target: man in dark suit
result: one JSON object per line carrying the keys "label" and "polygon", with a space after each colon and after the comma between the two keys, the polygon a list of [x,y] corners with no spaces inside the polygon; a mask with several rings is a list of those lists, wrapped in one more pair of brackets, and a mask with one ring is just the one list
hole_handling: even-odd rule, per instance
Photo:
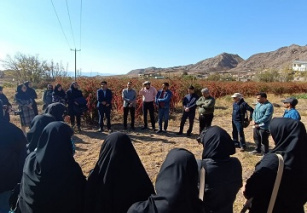
{"label": "man in dark suit", "polygon": [[98,132],[102,132],[103,131],[104,121],[103,123],[104,115],[105,117],[106,115],[108,132],[112,132],[111,127],[111,116],[112,103],[111,105],[112,99],[112,92],[111,90],[107,88],[107,83],[106,81],[102,81],[101,84],[101,90],[100,88],[97,92],[97,98],[98,102],[97,104],[99,115],[99,123],[100,127],[98,131]]}
{"label": "man in dark suit", "polygon": [[189,127],[187,131],[187,136],[191,136],[191,134],[193,127],[195,115],[196,107],[196,102],[198,99],[199,98],[197,94],[195,94],[194,89],[195,88],[191,85],[188,89],[188,93],[183,99],[183,105],[184,111],[181,120],[179,133],[178,131],[177,135],[182,135],[185,122],[186,122],[187,118],[189,119]]}

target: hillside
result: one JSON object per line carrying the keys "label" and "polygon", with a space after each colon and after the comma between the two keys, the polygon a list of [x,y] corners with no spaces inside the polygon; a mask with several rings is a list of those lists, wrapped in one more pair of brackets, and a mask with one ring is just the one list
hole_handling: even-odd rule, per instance
{"label": "hillside", "polygon": [[166,72],[181,72],[185,71],[191,73],[205,73],[215,71],[226,71],[236,67],[240,62],[244,61],[240,56],[236,54],[222,53],[222,54],[215,56],[216,57],[206,59],[196,63],[197,64],[193,64],[182,66],[178,66],[166,68],[161,68],[151,67],[143,69],[138,69],[128,72],[128,75],[142,74],[146,73],[159,72],[165,73]]}
{"label": "hillside", "polygon": [[272,69],[281,70],[287,68],[291,65],[294,60],[300,60],[307,61],[307,46],[301,46],[294,44],[293,45],[280,48],[274,51],[262,53],[258,53],[251,56],[246,60],[243,60],[239,55],[235,54],[223,53],[212,58],[209,58],[193,64],[182,66],[178,66],[166,68],[161,68],[151,67],[143,69],[138,69],[130,71],[127,75],[132,75],[148,73],[159,72],[163,73],[168,72],[178,72],[199,73],[203,73],[224,71],[228,71],[233,73],[238,72],[255,72],[260,71],[266,69]]}
{"label": "hillside", "polygon": [[266,69],[272,69],[281,70],[290,66],[294,60],[307,60],[307,46],[301,46],[293,44],[293,45],[280,48],[274,51],[264,53],[260,53],[253,55],[246,60],[241,62],[238,66],[233,69],[229,70],[232,72],[259,71]]}

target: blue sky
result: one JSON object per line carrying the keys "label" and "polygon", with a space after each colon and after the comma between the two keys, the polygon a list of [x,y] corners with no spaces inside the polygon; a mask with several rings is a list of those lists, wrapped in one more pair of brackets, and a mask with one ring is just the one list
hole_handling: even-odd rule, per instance
{"label": "blue sky", "polygon": [[[82,69],[82,72],[96,72],[118,74],[123,74],[133,69],[151,67],[149,66],[166,67],[191,64],[224,52],[239,54],[244,60],[256,53],[271,51],[281,47],[293,44],[307,45],[307,29],[306,24],[307,2],[303,0],[282,1],[278,0],[209,0],[89,0],[83,0],[81,36],[81,52],[77,52],[77,69]],[[0,60],[5,59],[7,54],[14,56],[18,51],[24,54],[37,55],[42,59],[62,62],[70,70],[74,71],[74,52],[70,48],[80,49],[80,0],[67,0],[70,14],[75,42],[72,35],[65,0],[53,0],[54,4],[68,41],[66,42],[53,8],[51,0],[1,0],[0,7]]]}

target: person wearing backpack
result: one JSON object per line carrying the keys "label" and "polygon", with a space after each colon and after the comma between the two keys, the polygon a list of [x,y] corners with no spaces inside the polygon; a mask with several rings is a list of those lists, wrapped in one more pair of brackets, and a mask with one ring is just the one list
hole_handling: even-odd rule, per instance
{"label": "person wearing backpack", "polygon": [[[245,137],[244,132],[244,128],[248,126],[245,125],[247,125],[244,121],[246,115],[248,110],[250,113],[249,120],[252,120],[252,116],[254,109],[247,104],[244,100],[241,93],[235,93],[230,97],[232,97],[234,102],[233,103],[232,123],[232,127],[233,129],[232,133],[233,139],[234,142],[236,147],[240,147],[240,151],[245,151],[246,147]],[[238,135],[240,138],[239,142],[238,140]]]}
{"label": "person wearing backpack", "polygon": [[[275,146],[271,151],[267,154],[256,164],[254,173],[247,179],[243,193],[246,199],[250,200],[252,198],[252,204],[248,213],[265,213],[271,211],[268,211],[270,204],[274,206],[271,212],[276,213],[304,213],[304,207],[307,197],[307,166],[307,154],[306,156],[307,145],[306,128],[302,122],[288,118],[273,118],[269,127]],[[276,194],[274,192],[278,171],[279,163],[277,154],[281,155],[283,159],[284,165],[280,184]],[[271,203],[272,196],[276,196],[275,202]]]}

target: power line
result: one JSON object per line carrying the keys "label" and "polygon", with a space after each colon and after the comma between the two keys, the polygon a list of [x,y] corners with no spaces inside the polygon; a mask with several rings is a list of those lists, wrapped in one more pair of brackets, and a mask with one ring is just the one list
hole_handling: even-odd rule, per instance
{"label": "power line", "polygon": [[83,4],[82,6],[82,0],[81,0],[80,11],[80,45],[79,43],[80,47],[79,47],[81,50],[81,36],[82,22],[82,11],[83,7],[82,9]]}
{"label": "power line", "polygon": [[71,49],[70,45],[67,38],[65,33],[63,29],[63,27],[60,20],[56,11],[56,9],[52,0],[51,1],[55,14],[60,25],[61,30],[64,36],[66,41],[69,48]]}
{"label": "power line", "polygon": [[75,49],[76,47],[75,40],[73,30],[70,16],[68,4],[67,0],[66,1],[66,6],[69,19],[70,23],[70,27],[73,40],[74,44]]}

